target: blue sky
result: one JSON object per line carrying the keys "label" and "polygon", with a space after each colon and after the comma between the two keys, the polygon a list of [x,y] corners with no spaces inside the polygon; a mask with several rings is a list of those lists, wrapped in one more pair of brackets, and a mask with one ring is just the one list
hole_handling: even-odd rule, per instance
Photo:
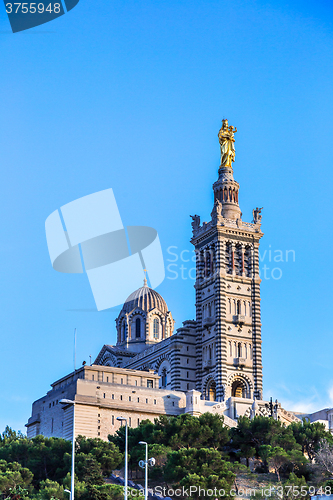
{"label": "blue sky", "polygon": [[[43,226],[48,215],[62,205],[83,196],[111,187],[116,197],[123,222],[127,225],[150,225],[158,230],[167,266],[174,257],[168,252],[191,250],[191,214],[197,213],[207,221],[213,205],[212,184],[216,180],[219,163],[218,131],[224,116],[237,128],[235,178],[240,184],[240,203],[244,220],[251,221],[253,207],[263,206],[262,264],[269,268],[262,283],[262,330],[265,397],[278,398],[287,409],[316,410],[333,404],[332,349],[332,169],[333,63],[332,3],[327,1],[184,1],[142,0],[104,2],[82,0],[71,12],[43,26],[12,35],[4,7],[0,6],[0,34],[1,110],[0,114],[1,190],[1,360],[2,369],[0,430],[7,424],[23,431],[34,401],[48,391],[50,383],[73,370],[73,330],[77,328],[77,364],[96,356],[104,343],[115,343],[115,320],[120,308],[97,313],[86,275],[59,274],[51,268]],[[188,275],[193,263],[184,261],[184,280],[168,271],[157,291],[165,298],[179,328],[183,320],[195,318],[193,281]],[[288,262],[274,262],[275,250],[295,252]]]}

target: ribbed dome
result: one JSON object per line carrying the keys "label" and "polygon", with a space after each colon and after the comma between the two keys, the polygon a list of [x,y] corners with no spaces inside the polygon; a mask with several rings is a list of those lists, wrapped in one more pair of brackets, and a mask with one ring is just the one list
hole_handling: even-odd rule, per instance
{"label": "ribbed dome", "polygon": [[164,299],[154,290],[150,288],[146,285],[133,292],[126,300],[122,309],[126,313],[130,312],[137,307],[141,308],[143,311],[148,312],[154,308],[158,308],[161,312],[166,313],[168,312],[168,308],[166,303]]}

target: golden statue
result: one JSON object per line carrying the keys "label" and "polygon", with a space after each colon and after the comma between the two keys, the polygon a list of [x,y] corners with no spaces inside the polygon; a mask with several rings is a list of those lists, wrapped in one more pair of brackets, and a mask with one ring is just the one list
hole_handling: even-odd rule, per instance
{"label": "golden statue", "polygon": [[223,119],[222,122],[222,126],[218,134],[219,141],[221,150],[221,163],[220,167],[227,167],[232,168],[232,164],[235,160],[235,152],[234,141],[235,143],[234,134],[238,130],[232,126],[228,126],[228,119]]}

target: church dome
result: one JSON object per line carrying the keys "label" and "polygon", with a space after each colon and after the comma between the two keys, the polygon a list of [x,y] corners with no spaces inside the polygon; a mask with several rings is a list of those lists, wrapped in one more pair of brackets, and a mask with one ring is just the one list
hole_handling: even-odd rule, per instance
{"label": "church dome", "polygon": [[166,314],[168,312],[168,308],[166,303],[162,296],[154,290],[148,287],[145,282],[144,286],[138,289],[131,294],[126,300],[122,309],[122,312],[128,313],[132,311],[136,308],[141,308],[144,312],[148,312],[155,308],[159,309],[162,313]]}

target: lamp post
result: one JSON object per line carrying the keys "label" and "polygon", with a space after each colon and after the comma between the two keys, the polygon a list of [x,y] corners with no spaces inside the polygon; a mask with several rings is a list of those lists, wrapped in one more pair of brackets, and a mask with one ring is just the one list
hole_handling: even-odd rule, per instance
{"label": "lamp post", "polygon": [[74,500],[74,485],[75,463],[75,401],[67,399],[63,399],[59,401],[59,403],[65,405],[72,405],[73,407],[73,424],[72,445],[72,456],[71,475],[71,483],[70,500]]}
{"label": "lamp post", "polygon": [[120,422],[125,421],[125,485],[124,496],[124,500],[127,500],[128,494],[128,429],[127,418],[119,417],[117,417],[117,420],[122,421]]}
{"label": "lamp post", "polygon": [[138,443],[141,445],[145,445],[145,500],[147,500],[148,496],[148,446],[147,442],[141,441]]}
{"label": "lamp post", "polygon": [[273,405],[272,398],[271,396],[269,403],[266,403],[265,406],[269,411],[270,413],[270,417],[273,417],[274,415],[274,413],[276,413],[278,409],[278,403],[277,399]]}

